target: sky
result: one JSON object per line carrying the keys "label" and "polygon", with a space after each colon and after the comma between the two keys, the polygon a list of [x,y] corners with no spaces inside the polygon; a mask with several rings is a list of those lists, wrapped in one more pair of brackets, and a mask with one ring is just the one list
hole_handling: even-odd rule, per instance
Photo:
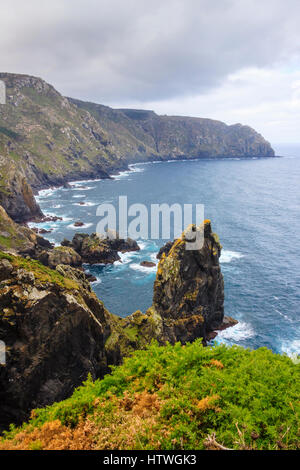
{"label": "sky", "polygon": [[300,143],[300,0],[41,0],[0,0],[0,71],[29,74],[42,77],[64,95],[117,107],[149,108],[160,114],[197,116],[221,120],[229,124],[240,123],[250,125],[272,143]]}

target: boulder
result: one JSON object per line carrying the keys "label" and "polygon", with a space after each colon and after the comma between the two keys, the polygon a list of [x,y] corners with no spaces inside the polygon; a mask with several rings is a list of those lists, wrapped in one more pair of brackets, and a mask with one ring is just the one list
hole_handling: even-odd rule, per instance
{"label": "boulder", "polygon": [[[125,239],[121,239],[109,232],[106,236],[100,236],[95,233],[90,235],[82,233],[76,233],[72,240],[71,245],[74,249],[81,257],[83,262],[90,264],[99,264],[97,263],[111,264],[121,259],[118,252],[136,251],[140,249],[136,241],[129,238]],[[64,239],[63,243],[66,247],[68,242]]]}
{"label": "boulder", "polygon": [[48,261],[47,263],[49,267],[54,268],[61,264],[72,266],[74,267],[78,267],[82,265],[82,260],[80,255],[71,247],[59,246],[49,251],[48,256]]}
{"label": "boulder", "polygon": [[140,266],[147,267],[152,268],[150,267],[155,267],[156,265],[155,263],[150,261],[145,260],[141,262],[140,265]]}

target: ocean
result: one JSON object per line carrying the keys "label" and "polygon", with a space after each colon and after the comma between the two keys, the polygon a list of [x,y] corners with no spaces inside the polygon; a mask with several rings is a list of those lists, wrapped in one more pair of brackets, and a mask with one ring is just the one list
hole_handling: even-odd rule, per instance
{"label": "ocean", "polygon": [[[218,232],[223,248],[220,260],[225,283],[225,314],[237,319],[239,324],[220,333],[216,341],[252,348],[267,347],[278,353],[292,354],[300,351],[300,270],[299,263],[300,243],[299,192],[300,170],[300,146],[294,145],[274,145],[277,154],[285,158],[199,160],[141,164],[132,165],[131,171],[121,173],[110,180],[89,180],[72,183],[72,188],[55,188],[41,191],[37,199],[44,213],[63,217],[62,221],[33,224],[53,231],[44,236],[58,245],[65,238],[71,239],[76,232],[93,233],[100,218],[95,215],[98,204],[111,203],[117,206],[119,196],[128,196],[128,204],[141,203],[149,207],[153,203],[205,204],[205,218],[211,219],[213,231]],[[140,261],[147,260],[157,263],[156,256],[159,249],[167,240],[138,240],[141,251],[122,254],[121,261],[107,266],[101,265],[85,266],[97,279],[91,286],[111,312],[125,317],[138,309],[144,311],[151,305],[156,267],[149,268],[140,266]],[[83,227],[75,228],[73,223],[79,220],[85,223]]]}

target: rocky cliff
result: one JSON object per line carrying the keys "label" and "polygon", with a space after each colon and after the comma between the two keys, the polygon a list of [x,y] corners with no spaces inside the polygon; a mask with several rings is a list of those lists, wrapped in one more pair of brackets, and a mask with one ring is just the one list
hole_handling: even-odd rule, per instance
{"label": "rocky cliff", "polygon": [[249,156],[264,157],[273,156],[274,152],[269,144],[259,134],[249,127],[240,125],[228,126],[222,122],[206,119],[170,116],[159,116],[152,111],[123,109],[114,109],[100,105],[66,98],[40,78],[24,75],[0,73],[0,80],[5,81],[7,94],[7,104],[0,106],[0,203],[14,220],[18,222],[40,217],[41,212],[33,197],[33,192],[41,188],[62,184],[67,181],[89,177],[106,177],[126,167],[129,162],[153,160],[228,156],[239,157]]}
{"label": "rocky cliff", "polygon": [[204,230],[203,246],[198,250],[192,250],[186,249],[190,235],[194,226],[189,227],[182,235],[182,237],[175,241],[168,251],[163,253],[158,266],[156,279],[154,287],[153,307],[163,320],[164,328],[164,336],[169,342],[174,343],[179,340],[183,342],[192,341],[198,337],[207,338],[207,334],[221,325],[224,315],[224,283],[219,262],[222,247],[216,234],[212,232],[210,221],[207,220],[198,230]]}
{"label": "rocky cliff", "polygon": [[164,252],[159,263],[154,289],[153,305],[144,313],[138,311],[126,318],[121,318],[110,313],[92,291],[85,275],[82,271],[63,264],[56,265],[54,270],[38,262],[11,253],[0,251],[0,339],[6,343],[7,359],[6,365],[0,366],[0,391],[1,408],[0,423],[3,428],[10,422],[23,420],[32,408],[46,405],[67,397],[90,373],[93,378],[101,377],[109,371],[109,365],[118,364],[133,350],[143,348],[154,338],[160,343],[180,341],[184,343],[202,337],[205,341],[209,333],[222,326],[224,314],[223,309],[224,292],[219,260],[221,248],[217,236],[212,232],[210,223],[206,221],[204,228],[204,243],[201,249],[194,251],[185,250],[187,231]]}
{"label": "rocky cliff", "polygon": [[202,158],[229,157],[267,157],[274,156],[274,152],[269,143],[251,127],[238,124],[228,126],[224,123],[216,120],[181,116],[160,116],[152,111],[128,109],[114,109],[101,105],[71,99],[72,102],[82,109],[89,111],[107,132],[115,147],[119,149],[129,162],[158,159]]}
{"label": "rocky cliff", "polygon": [[53,248],[52,244],[47,240],[40,236],[30,229],[28,227],[17,224],[10,218],[4,208],[0,204],[0,250],[9,251],[10,253],[37,258],[44,250],[48,250]]}
{"label": "rocky cliff", "polygon": [[7,362],[5,366],[0,366],[0,375],[1,425],[5,426],[10,422],[22,420],[32,407],[45,405],[66,397],[91,373],[94,378],[108,371],[104,345],[109,332],[108,313],[102,304],[91,291],[89,283],[85,281],[83,273],[74,269],[61,267],[55,271],[45,267],[37,262],[1,253],[0,270],[0,337],[5,341]]}
{"label": "rocky cliff", "polygon": [[126,167],[126,163],[122,160],[118,149],[113,147],[107,134],[95,119],[87,112],[79,108],[61,95],[50,85],[41,79],[25,75],[9,74],[0,73],[0,79],[6,83],[7,105],[0,105],[0,203],[16,221],[27,220],[33,217],[40,216],[40,212],[34,201],[29,184],[34,190],[51,185],[59,185],[66,181],[86,177],[108,177],[109,173]]}

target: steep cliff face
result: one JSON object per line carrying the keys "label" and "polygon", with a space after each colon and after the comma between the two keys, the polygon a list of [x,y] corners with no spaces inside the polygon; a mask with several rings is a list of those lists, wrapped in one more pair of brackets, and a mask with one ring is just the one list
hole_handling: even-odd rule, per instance
{"label": "steep cliff face", "polygon": [[108,133],[115,147],[130,161],[152,160],[151,159],[218,157],[266,157],[274,156],[274,151],[266,140],[252,128],[238,124],[229,126],[219,121],[208,119],[179,116],[160,116],[152,111],[127,109],[115,109],[92,103],[88,103],[77,100],[71,99],[78,107],[89,111]]}
{"label": "steep cliff face", "polygon": [[33,256],[37,253],[38,250],[42,250],[52,248],[52,245],[47,241],[28,228],[14,222],[8,215],[4,209],[0,204],[0,250],[8,251],[12,253]]}
{"label": "steep cliff face", "polygon": [[151,134],[144,130],[137,120],[132,118],[121,110],[112,108],[99,104],[78,100],[70,97],[69,100],[80,108],[89,112],[99,123],[108,134],[113,144],[121,153],[126,160],[131,161],[139,161],[157,159],[159,158],[154,138]]}
{"label": "steep cliff face", "polygon": [[0,106],[0,202],[11,216],[16,220],[27,220],[33,217],[40,216],[40,212],[34,201],[30,188],[26,185],[26,181],[35,189],[48,186],[61,184],[68,180],[86,177],[107,177],[110,172],[126,167],[117,149],[112,146],[106,133],[95,119],[86,111],[80,110],[67,99],[60,95],[55,89],[40,78],[24,75],[0,73],[0,78],[6,85],[7,104]]}
{"label": "steep cliff face", "polygon": [[108,371],[104,345],[110,330],[107,318],[109,314],[101,303],[92,292],[81,271],[62,266],[55,271],[47,268],[37,262],[1,253],[0,268],[0,336],[6,343],[6,366],[0,366],[0,395],[1,405],[0,424],[5,427],[10,422],[23,420],[31,408],[45,405],[66,397],[91,373],[94,378],[101,376]]}
{"label": "steep cliff face", "polygon": [[3,166],[0,165],[0,203],[6,210],[9,215],[17,222],[22,222],[34,219],[39,218],[43,215],[41,210],[34,197],[32,189],[27,180],[23,168],[12,161],[9,160],[9,155],[6,160],[2,157]]}
{"label": "steep cliff face", "polygon": [[[207,338],[207,334],[221,325],[224,317],[224,283],[219,262],[221,251],[221,246],[217,235],[212,232],[210,221],[205,221],[204,225],[197,228],[192,226],[187,229],[178,240],[174,242],[167,253],[163,253],[159,263],[154,288],[153,307],[163,321],[163,336],[172,343],[179,341],[184,342],[191,341],[198,337]],[[204,230],[203,246],[197,250],[189,250],[187,240],[191,233],[196,235],[196,231]]]}

